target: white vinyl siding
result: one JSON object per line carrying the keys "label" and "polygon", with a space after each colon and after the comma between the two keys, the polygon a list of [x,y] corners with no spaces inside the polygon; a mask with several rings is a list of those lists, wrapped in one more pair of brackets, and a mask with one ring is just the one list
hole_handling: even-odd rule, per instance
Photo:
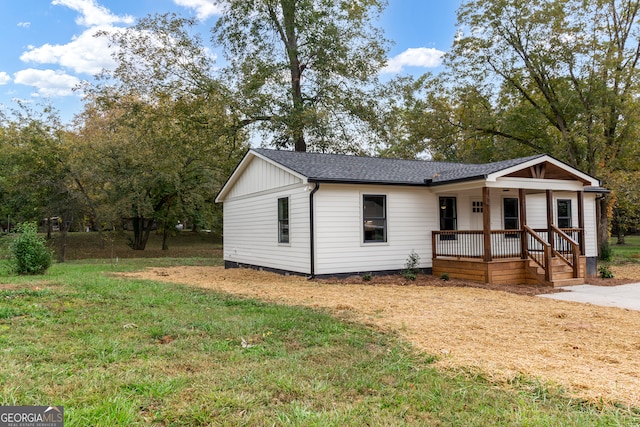
{"label": "white vinyl siding", "polygon": [[[223,229],[224,247],[224,260],[228,261],[307,274],[310,273],[309,208],[309,192],[301,179],[259,158],[254,158],[244,171],[226,197],[223,205],[224,215]],[[289,243],[279,243],[278,202],[282,198],[288,198],[289,218]]]}
{"label": "white vinyl siding", "polygon": [[[316,274],[323,274],[399,270],[404,268],[408,257],[413,249],[420,257],[420,268],[431,267],[431,230],[438,229],[437,198],[427,189],[421,188],[363,185],[344,185],[322,184],[319,191],[315,194],[316,252]],[[386,194],[387,242],[383,244],[375,244],[363,243],[361,200],[364,194]]]}
{"label": "white vinyl siding", "polygon": [[227,195],[224,201],[239,197],[302,183],[301,179],[282,169],[268,162],[258,158],[254,158],[243,172]]}
{"label": "white vinyl siding", "polygon": [[[228,201],[224,202],[224,259],[228,261],[296,272],[310,274],[309,209],[309,194],[303,186],[294,190],[280,193],[262,194],[254,197]],[[278,208],[277,199],[289,196],[289,244],[282,244],[278,242]]]}

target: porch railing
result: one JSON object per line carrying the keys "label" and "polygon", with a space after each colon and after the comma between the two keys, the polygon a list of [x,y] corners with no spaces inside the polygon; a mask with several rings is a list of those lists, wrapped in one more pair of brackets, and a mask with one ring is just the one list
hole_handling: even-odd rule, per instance
{"label": "porch railing", "polygon": [[[432,236],[433,258],[444,257],[482,259],[485,257],[484,244],[484,232],[481,230],[474,230],[466,231],[459,230],[455,231],[433,231]],[[521,243],[522,230],[492,230],[490,233],[491,259],[518,258],[522,256]]]}
{"label": "porch railing", "polygon": [[[490,230],[490,259],[521,258],[529,258],[551,275],[551,258],[557,258],[573,268],[574,277],[578,277],[579,257],[583,253],[584,237],[584,230],[579,228],[563,229],[553,226],[548,229],[533,229],[525,225],[524,230]],[[457,258],[486,259],[484,232],[480,230],[456,230],[454,231],[433,231],[432,238],[433,258]]]}

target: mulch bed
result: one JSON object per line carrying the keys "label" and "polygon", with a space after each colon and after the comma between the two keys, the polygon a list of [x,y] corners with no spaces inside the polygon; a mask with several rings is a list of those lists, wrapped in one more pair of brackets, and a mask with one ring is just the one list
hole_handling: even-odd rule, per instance
{"label": "mulch bed", "polygon": [[[535,295],[565,292],[565,290],[541,285],[509,285],[491,284],[457,279],[443,280],[436,276],[424,274],[420,274],[414,281],[407,279],[401,275],[393,275],[373,276],[370,281],[364,280],[362,276],[352,276],[345,278],[338,278],[316,279],[317,283],[338,284],[387,285],[412,286],[455,287],[468,287],[507,292],[522,295],[535,296]],[[597,286],[616,286],[624,284],[639,282],[637,279],[621,278],[606,279],[597,278],[588,278],[586,283]]]}

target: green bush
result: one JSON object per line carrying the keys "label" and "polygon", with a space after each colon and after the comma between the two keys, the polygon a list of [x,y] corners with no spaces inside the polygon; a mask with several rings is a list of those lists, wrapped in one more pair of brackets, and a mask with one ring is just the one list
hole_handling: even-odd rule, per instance
{"label": "green bush", "polygon": [[606,265],[601,265],[598,270],[600,274],[600,277],[604,279],[614,278],[614,274],[611,272],[610,268]]}
{"label": "green bush", "polygon": [[402,276],[409,280],[415,280],[419,271],[420,256],[413,250],[412,250],[408,257],[405,265],[405,269],[402,272]]}
{"label": "green bush", "polygon": [[22,275],[31,274],[43,274],[50,266],[52,262],[52,255],[46,246],[44,239],[37,234],[37,224],[32,222],[22,223],[18,228],[18,235],[11,244],[10,253],[13,270],[17,273]]}

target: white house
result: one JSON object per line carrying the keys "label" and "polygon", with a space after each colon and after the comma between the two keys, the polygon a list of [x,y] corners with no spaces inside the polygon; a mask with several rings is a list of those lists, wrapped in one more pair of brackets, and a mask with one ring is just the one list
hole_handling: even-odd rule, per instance
{"label": "white house", "polygon": [[597,253],[596,234],[596,198],[605,191],[598,180],[546,154],[486,164],[468,164],[376,158],[262,149],[250,149],[216,197],[216,202],[222,202],[224,211],[224,258],[226,267],[245,266],[315,276],[393,272],[402,271],[412,251],[420,256],[420,268],[433,274],[496,283],[543,283],[556,286],[583,283],[586,276],[595,274]]}

